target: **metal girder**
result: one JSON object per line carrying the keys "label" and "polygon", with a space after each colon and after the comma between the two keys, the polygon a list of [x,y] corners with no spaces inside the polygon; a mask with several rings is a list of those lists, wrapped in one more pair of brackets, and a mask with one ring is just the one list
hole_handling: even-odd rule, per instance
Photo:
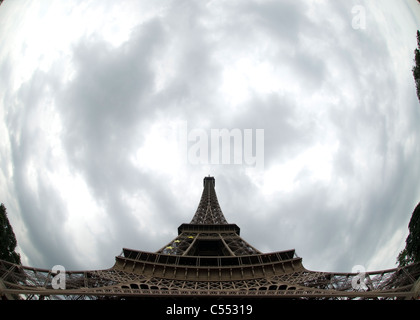
{"label": "metal girder", "polygon": [[66,290],[52,289],[48,270],[23,267],[0,261],[1,280],[0,294],[9,300],[15,297],[22,299],[48,298],[53,299],[94,299],[102,297],[114,297],[119,298],[127,296],[137,297],[146,296],[223,296],[297,298],[361,299],[393,299],[406,298],[411,299],[419,296],[419,286],[420,264],[415,264],[402,268],[384,270],[367,273],[367,278],[371,279],[371,285],[367,291],[355,290],[351,287],[351,277],[356,274],[331,273],[317,272],[305,270],[267,277],[230,281],[212,281],[182,280],[153,277],[148,277],[114,269],[76,272],[72,271],[66,272]]}
{"label": "metal girder", "polygon": [[311,271],[303,267],[301,258],[297,256],[294,249],[269,253],[262,253],[241,238],[239,226],[227,222],[220,208],[214,188],[215,182],[214,177],[205,177],[204,188],[198,208],[190,224],[182,224],[178,229],[178,236],[157,252],[148,252],[124,248],[112,268],[103,270],[66,271],[64,276],[65,288],[54,289],[52,271],[22,266],[0,260],[0,297],[8,299],[94,299],[136,297],[203,297],[282,298],[305,299],[409,299],[419,298],[420,284],[420,263],[410,265],[405,267],[364,273],[364,279],[358,279],[364,286],[355,286],[353,280],[359,275],[355,273],[338,273]]}

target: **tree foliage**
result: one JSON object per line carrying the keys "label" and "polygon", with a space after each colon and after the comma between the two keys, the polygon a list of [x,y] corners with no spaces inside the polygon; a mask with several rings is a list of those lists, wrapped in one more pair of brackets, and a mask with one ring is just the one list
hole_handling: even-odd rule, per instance
{"label": "tree foliage", "polygon": [[6,208],[3,203],[0,206],[0,259],[5,260],[9,262],[17,264],[21,264],[20,255],[14,251],[17,245],[16,238],[12,227],[9,222],[7,215]]}
{"label": "tree foliage", "polygon": [[417,95],[420,102],[420,32],[418,29],[417,34],[417,47],[414,51],[415,57],[414,59],[415,65],[414,65],[412,70],[416,86]]}
{"label": "tree foliage", "polygon": [[420,202],[414,210],[408,226],[409,230],[409,234],[406,239],[406,246],[399,254],[397,260],[400,266],[405,266],[411,263],[420,262]]}
{"label": "tree foliage", "polygon": [[[420,261],[420,202],[414,210],[411,218],[409,224],[409,234],[406,240],[406,245],[404,249],[400,252],[397,258],[397,263],[401,266],[405,266],[411,263],[418,262]],[[414,51],[414,60],[415,64],[412,69],[413,75],[415,82],[417,95],[420,102],[420,31],[417,29],[417,47]],[[420,0],[417,1],[420,3]]]}

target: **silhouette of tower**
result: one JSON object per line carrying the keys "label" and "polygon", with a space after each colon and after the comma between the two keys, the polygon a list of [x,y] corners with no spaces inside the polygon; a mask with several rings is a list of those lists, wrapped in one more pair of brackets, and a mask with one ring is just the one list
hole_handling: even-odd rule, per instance
{"label": "silhouette of tower", "polygon": [[210,176],[204,178],[202,195],[197,209],[190,223],[181,224],[178,229],[178,236],[155,253],[124,248],[111,269],[84,271],[65,271],[65,289],[54,289],[54,280],[57,275],[50,270],[31,268],[13,264],[0,260],[0,295],[6,299],[20,298],[32,299],[53,298],[84,299],[160,297],[193,297],[288,298],[308,299],[377,298],[389,299],[406,298],[410,299],[419,297],[420,283],[420,263],[413,264],[406,267],[365,273],[338,273],[311,271],[304,268],[301,257],[296,256],[294,249],[263,254],[240,237],[240,229],[237,225],[228,223],[219,205],[215,190],[215,178]]}

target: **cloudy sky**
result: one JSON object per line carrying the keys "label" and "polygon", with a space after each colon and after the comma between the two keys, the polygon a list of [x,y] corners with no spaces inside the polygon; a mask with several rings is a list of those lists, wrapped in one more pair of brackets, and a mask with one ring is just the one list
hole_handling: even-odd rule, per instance
{"label": "cloudy sky", "polygon": [[[416,45],[416,32],[420,27],[420,6],[416,0],[378,0],[186,1],[130,1],[95,0],[89,1],[5,0],[0,9],[0,202],[4,203],[16,235],[23,264],[47,269],[59,263],[69,270],[110,268],[123,247],[155,252],[174,238],[179,224],[191,221],[201,196],[203,176],[215,176],[218,199],[227,221],[240,225],[243,238],[260,250],[266,252],[295,249],[309,270],[351,272],[353,265],[363,265],[368,270],[393,268],[399,251],[404,247],[411,213],[420,199],[420,108],[411,71]],[[239,133],[240,142],[231,141],[230,149],[244,152],[237,162],[231,158],[225,163],[213,159],[229,146],[224,144],[216,151],[210,133],[222,129]],[[246,145],[255,157],[258,166],[244,160]],[[252,133],[252,140],[245,140],[246,132]],[[257,140],[257,129],[265,135]]]}

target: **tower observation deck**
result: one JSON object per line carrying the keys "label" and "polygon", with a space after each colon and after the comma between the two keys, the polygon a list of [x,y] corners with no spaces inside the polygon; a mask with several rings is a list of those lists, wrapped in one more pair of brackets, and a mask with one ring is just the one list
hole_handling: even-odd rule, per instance
{"label": "tower observation deck", "polygon": [[405,267],[364,273],[364,286],[358,286],[355,281],[356,273],[338,273],[307,270],[303,265],[301,257],[296,256],[294,249],[265,253],[261,252],[243,239],[240,235],[240,228],[235,224],[228,223],[219,205],[215,188],[215,178],[210,176],[203,179],[203,192],[196,211],[190,223],[183,223],[178,228],[178,235],[171,241],[155,252],[150,252],[124,248],[111,268],[102,270],[65,271],[65,289],[54,289],[54,273],[50,270],[41,269],[17,265],[0,260],[0,296],[4,299],[113,299],[128,298],[137,299],[151,297],[193,297],[197,298],[214,297],[260,298],[327,299],[411,299],[420,297],[420,263],[412,264]]}

